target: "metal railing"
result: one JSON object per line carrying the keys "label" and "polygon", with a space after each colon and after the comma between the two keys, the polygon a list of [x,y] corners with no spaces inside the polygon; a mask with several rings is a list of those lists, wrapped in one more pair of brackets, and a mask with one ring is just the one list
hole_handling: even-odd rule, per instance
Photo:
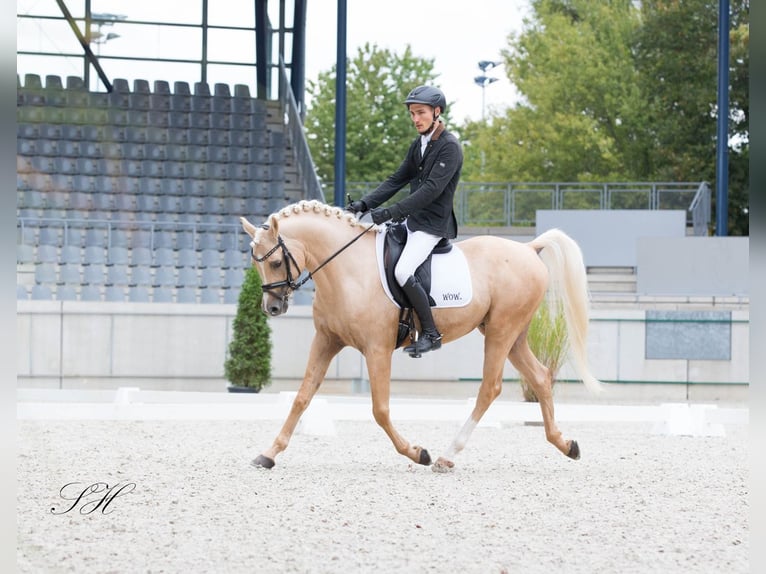
{"label": "metal railing", "polygon": [[316,199],[323,202],[325,201],[321,183],[316,172],[304,131],[303,124],[287,75],[284,63],[280,58],[280,67],[279,92],[282,111],[282,118],[288,145],[292,151],[297,167],[299,180],[302,181],[306,199]]}
{"label": "metal railing", "polygon": [[[705,211],[704,188],[710,189],[706,182],[522,182],[460,182],[455,199],[455,209],[459,224],[465,226],[535,226],[536,210],[589,209],[598,210],[621,209],[637,209],[648,210],[673,209],[687,211],[687,223],[694,226],[695,234],[708,234],[701,232],[710,221],[709,200]],[[375,189],[377,182],[345,182],[347,190],[354,200]],[[333,195],[334,181],[324,185],[328,197]]]}
{"label": "metal railing", "polygon": [[695,195],[689,208],[690,216],[691,214],[693,228],[695,236],[708,236],[710,231],[711,213],[711,189],[707,182],[702,182],[699,187]]}

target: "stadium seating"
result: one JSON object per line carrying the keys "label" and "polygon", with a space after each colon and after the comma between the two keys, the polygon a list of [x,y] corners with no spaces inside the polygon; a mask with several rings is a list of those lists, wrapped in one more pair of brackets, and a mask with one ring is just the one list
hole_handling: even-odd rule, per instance
{"label": "stadium seating", "polygon": [[162,81],[114,79],[112,93],[90,92],[81,77],[27,74],[17,80],[17,264],[34,266],[34,286],[17,288],[17,298],[105,301],[217,302],[235,304],[244,269],[249,263],[246,239],[237,220],[241,214],[257,220],[290,201],[285,189],[286,145],[279,112],[272,112],[265,101],[252,98],[247,85],[193,83]]}

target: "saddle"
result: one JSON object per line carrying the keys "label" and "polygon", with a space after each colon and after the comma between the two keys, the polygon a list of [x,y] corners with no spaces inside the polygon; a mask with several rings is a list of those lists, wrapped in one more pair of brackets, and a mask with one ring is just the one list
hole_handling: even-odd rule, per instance
{"label": "saddle", "polygon": [[[386,280],[390,293],[401,309],[397,337],[397,347],[403,343],[407,336],[414,332],[414,319],[412,311],[412,306],[406,295],[397,282],[394,275],[394,270],[406,244],[408,235],[405,223],[387,225],[384,242],[383,259]],[[416,270],[415,275],[422,285],[429,298],[429,303],[432,307],[437,304],[430,295],[431,281],[431,263],[432,255],[449,253],[453,247],[449,239],[442,238],[425,260]]]}

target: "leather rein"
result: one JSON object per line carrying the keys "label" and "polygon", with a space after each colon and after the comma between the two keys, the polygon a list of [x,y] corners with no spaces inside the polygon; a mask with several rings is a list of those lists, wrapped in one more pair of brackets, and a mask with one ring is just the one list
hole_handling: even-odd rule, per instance
{"label": "leather rein", "polygon": [[[290,252],[281,236],[277,234],[277,244],[261,257],[256,256],[254,244],[251,248],[251,255],[253,260],[259,263],[264,262],[280,249],[282,252],[282,261],[286,268],[286,278],[282,280],[262,285],[261,288],[264,293],[269,293],[279,289],[283,289],[282,293],[278,296],[281,300],[286,301],[291,292],[296,291],[312,278],[315,273],[316,273],[375,226],[375,224],[371,224],[360,233],[354,237],[319,265],[312,271],[311,271],[301,279],[297,280],[293,277],[291,263],[297,270],[299,267],[294,257]],[[268,223],[258,226],[263,229],[269,229]]]}

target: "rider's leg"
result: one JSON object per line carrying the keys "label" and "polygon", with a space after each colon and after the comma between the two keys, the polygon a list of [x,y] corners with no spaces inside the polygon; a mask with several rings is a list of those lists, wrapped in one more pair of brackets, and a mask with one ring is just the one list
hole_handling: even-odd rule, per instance
{"label": "rider's leg", "polygon": [[435,327],[428,296],[423,287],[414,275],[417,268],[426,259],[440,239],[440,238],[421,231],[412,231],[408,230],[408,239],[404,249],[395,269],[395,278],[407,296],[420,321],[423,330],[415,345],[408,346],[403,350],[414,355],[437,349],[441,346],[441,335]]}

